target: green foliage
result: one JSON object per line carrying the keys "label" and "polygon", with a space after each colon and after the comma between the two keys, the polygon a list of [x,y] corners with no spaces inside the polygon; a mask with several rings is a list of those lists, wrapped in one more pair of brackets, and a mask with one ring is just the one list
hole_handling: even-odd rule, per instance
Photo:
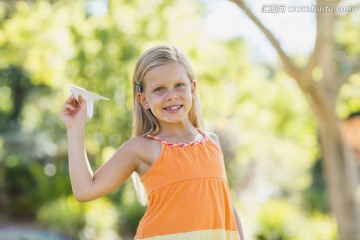
{"label": "green foliage", "polygon": [[[24,217],[34,218],[34,216],[49,229],[77,238],[95,238],[114,239],[115,232],[133,235],[139,220],[146,209],[139,206],[135,198],[123,199],[123,187],[108,197],[111,201],[105,200],[93,204],[79,205],[67,196],[71,193],[67,161],[66,131],[58,116],[65,100],[70,94],[65,85],[70,83],[78,85],[110,98],[110,102],[100,102],[95,105],[94,117],[87,124],[87,146],[89,158],[94,169],[104,163],[117,147],[129,138],[131,134],[132,97],[130,80],[136,59],[145,48],[156,43],[166,42],[175,44],[185,40],[195,48],[193,44],[197,29],[188,27],[199,20],[199,5],[195,2],[189,4],[179,0],[165,1],[154,1],[150,4],[140,0],[136,1],[116,0],[109,1],[109,12],[104,16],[94,16],[87,14],[84,10],[85,1],[60,1],[55,4],[45,1],[36,1],[33,5],[23,1],[19,1],[11,6],[14,11],[10,14],[0,14],[0,48],[2,53],[0,57],[0,135],[1,143],[0,162],[1,166],[0,175],[0,203],[2,217],[20,219]],[[191,40],[179,31],[179,27],[194,35]],[[116,221],[121,222],[122,229],[118,229]],[[182,25],[182,18],[188,22],[187,26]],[[97,217],[106,214],[104,219]],[[116,211],[114,205],[119,206]]]}
{"label": "green foliage", "polygon": [[301,210],[289,200],[273,199],[262,205],[258,217],[259,229],[255,239],[262,240],[299,240],[303,239],[326,240],[337,240],[337,235],[336,228],[334,220],[326,216],[319,213],[315,213],[309,216],[305,216]]}
{"label": "green foliage", "polygon": [[60,233],[75,239],[114,239],[118,238],[116,230],[117,230],[117,213],[112,204],[103,198],[87,203],[80,203],[76,201],[74,197],[62,197],[48,203],[40,208],[37,214],[37,218],[41,224],[55,232]]}
{"label": "green foliage", "polygon": [[66,197],[64,198],[60,198],[46,204],[38,211],[37,216],[39,222],[45,224],[49,227],[54,231],[74,238],[78,237],[81,232],[85,227],[86,223],[85,214],[85,206],[79,203],[72,197]]}
{"label": "green foliage", "polygon": [[321,159],[318,159],[315,163],[311,171],[312,173],[312,180],[311,184],[308,188],[304,190],[303,196],[304,200],[304,208],[309,210],[307,211],[311,212],[319,212],[328,213],[329,211],[329,205],[327,195],[325,190],[324,173],[323,175],[322,164]]}
{"label": "green foliage", "polygon": [[360,73],[355,73],[351,75],[350,74],[349,81],[343,85],[340,91],[338,98],[338,102],[336,110],[337,114],[340,118],[344,119],[348,118],[351,114],[355,113],[360,112],[360,100],[359,102],[360,96]]}
{"label": "green foliage", "polygon": [[65,169],[60,169],[65,166],[60,166],[57,169],[55,165],[54,166],[57,172],[52,177],[45,174],[44,168],[41,164],[37,162],[30,164],[26,162],[27,157],[23,155],[18,155],[14,154],[9,156],[2,162],[0,164],[2,170],[1,179],[2,197],[0,203],[0,207],[3,209],[2,214],[6,214],[14,217],[31,218],[35,216],[38,209],[46,202],[70,193],[70,182],[67,168]]}
{"label": "green foliage", "polygon": [[121,217],[119,220],[120,226],[121,224],[121,229],[123,229],[123,233],[126,237],[126,235],[130,237],[136,232],[137,227],[140,220],[144,214],[146,209],[146,207],[139,205],[136,194],[133,187],[131,182],[128,182],[124,187],[124,194],[122,194],[121,199],[121,205],[119,205],[119,212],[121,212]]}
{"label": "green foliage", "polygon": [[270,240],[275,240],[294,239],[295,237],[296,228],[300,225],[298,224],[299,218],[298,219],[299,212],[295,209],[287,202],[283,200],[275,200],[265,204],[262,208],[260,214],[259,219],[259,223],[262,227],[260,235],[259,233],[256,239],[263,240],[267,239]]}
{"label": "green foliage", "polygon": [[3,199],[0,205],[6,211],[11,212],[14,216],[31,217],[36,211],[36,200],[32,194],[33,193],[35,180],[28,168],[23,162],[24,156],[12,155],[6,158],[5,164],[2,164],[2,169],[4,169],[4,178],[2,183],[4,192],[1,194],[8,199]]}
{"label": "green foliage", "polygon": [[346,83],[343,85],[337,98],[336,114],[343,119],[347,118],[353,113],[360,112],[360,106],[359,102],[360,94],[359,88],[360,84],[360,77],[359,70],[360,58],[359,60],[360,48],[357,40],[360,36],[359,26],[360,19],[359,14],[346,14],[341,20],[336,23],[337,31],[335,31],[335,38],[337,42],[336,49],[336,58],[339,70],[345,78]]}
{"label": "green foliage", "polygon": [[[70,94],[66,87],[69,83],[78,85],[110,98],[108,102],[100,101],[95,104],[94,117],[87,123],[86,142],[89,159],[94,170],[106,161],[117,148],[131,136],[132,97],[131,84],[132,73],[136,60],[143,51],[154,44],[167,43],[180,46],[188,55],[196,72],[207,127],[217,133],[222,143],[230,184],[234,192],[235,200],[259,207],[254,202],[266,202],[259,211],[258,219],[248,224],[259,224],[254,234],[260,239],[335,239],[336,230],[333,220],[324,215],[327,209],[325,197],[315,162],[319,154],[316,127],[305,99],[294,82],[280,70],[254,64],[248,57],[247,47],[243,39],[237,38],[226,41],[215,41],[204,37],[203,22],[204,7],[197,1],[165,0],[146,1],[142,0],[110,0],[107,14],[103,16],[90,15],[84,11],[85,0],[72,1],[57,1],[55,5],[48,1],[39,1],[29,4],[25,0],[13,3],[11,12],[5,12],[4,4],[0,3],[0,198],[1,214],[7,217],[36,217],[43,225],[52,230],[72,237],[85,239],[96,238],[113,239],[116,234],[132,236],[145,209],[138,204],[130,181],[110,195],[92,203],[79,204],[70,196],[71,190],[68,172],[66,131],[58,116],[65,100]],[[343,87],[339,100],[338,113],[343,117],[359,109],[358,93],[359,75],[348,67],[350,62],[343,61],[342,72],[351,72],[349,83]],[[359,51],[356,40],[358,25],[351,17],[342,22],[352,30],[337,36],[340,56],[351,55],[350,61],[356,61]],[[240,215],[253,216],[258,211],[249,206],[249,212],[244,208]]]}
{"label": "green foliage", "polygon": [[30,92],[26,91],[32,87],[30,81],[29,76],[21,68],[17,67],[11,67],[0,69],[0,91],[1,95],[0,110],[0,116],[2,116],[0,119],[0,130],[5,131],[9,124],[17,125],[18,123],[24,102],[29,93]]}

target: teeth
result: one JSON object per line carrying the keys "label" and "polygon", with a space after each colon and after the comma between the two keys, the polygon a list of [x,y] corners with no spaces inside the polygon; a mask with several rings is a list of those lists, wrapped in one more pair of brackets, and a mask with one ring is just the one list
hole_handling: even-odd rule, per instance
{"label": "teeth", "polygon": [[171,110],[175,110],[180,108],[180,106],[172,106],[174,107],[169,107],[165,109]]}

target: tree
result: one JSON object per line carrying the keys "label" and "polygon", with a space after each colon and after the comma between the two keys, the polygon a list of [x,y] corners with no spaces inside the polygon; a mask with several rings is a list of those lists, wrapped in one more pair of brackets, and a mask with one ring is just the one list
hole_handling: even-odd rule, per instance
{"label": "tree", "polygon": [[[74,201],[68,200],[71,190],[67,167],[66,132],[59,118],[59,113],[64,101],[71,93],[65,88],[68,83],[75,84],[110,98],[110,102],[100,102],[95,105],[94,116],[87,124],[87,139],[88,155],[94,169],[107,160],[117,147],[131,136],[132,97],[130,80],[136,60],[147,46],[169,41],[172,44],[188,42],[187,46],[194,45],[201,9],[199,3],[194,3],[175,0],[157,1],[147,4],[142,0],[112,0],[108,2],[109,8],[105,16],[92,16],[85,11],[86,0],[70,1],[34,1],[18,1],[0,2],[0,205],[0,219],[14,218],[19,223],[24,216],[34,221],[36,216],[49,227],[64,233],[81,234],[84,224],[76,225],[71,229],[65,227],[72,220],[76,221],[85,217],[77,215],[87,213],[77,209]],[[106,197],[116,206],[122,217],[117,225],[122,228],[119,232],[133,235],[144,208],[139,208],[131,187],[124,187]],[[62,205],[74,207],[69,209],[70,213],[61,221]],[[53,169],[49,172],[45,170],[48,165]],[[57,226],[50,226],[54,221]],[[186,21],[188,25],[182,26]],[[104,223],[108,220],[105,216]]]}
{"label": "tree", "polygon": [[[353,239],[360,240],[360,216],[359,207],[355,197],[355,189],[358,183],[358,174],[355,166],[354,155],[349,145],[344,139],[341,134],[340,127],[340,120],[336,114],[336,100],[338,96],[342,85],[347,82],[349,77],[359,65],[359,58],[350,67],[351,71],[342,71],[340,64],[336,59],[337,47],[337,43],[334,35],[336,22],[338,17],[335,11],[321,12],[317,12],[316,21],[317,30],[316,35],[316,39],[312,53],[308,57],[307,64],[303,67],[298,67],[284,50],[278,41],[272,33],[253,13],[243,0],[232,0],[264,34],[268,40],[276,50],[287,74],[291,76],[306,97],[316,120],[319,130],[322,160],[331,212],[335,215],[337,221],[339,238],[343,240]],[[316,6],[327,6],[334,9],[338,6],[340,0],[332,1],[317,0]],[[316,71],[321,72],[318,75],[314,74]]]}

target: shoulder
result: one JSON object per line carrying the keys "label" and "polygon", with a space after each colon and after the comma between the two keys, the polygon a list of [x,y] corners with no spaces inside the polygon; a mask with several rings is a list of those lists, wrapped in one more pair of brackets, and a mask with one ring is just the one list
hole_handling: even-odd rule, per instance
{"label": "shoulder", "polygon": [[153,141],[153,140],[143,136],[135,136],[126,141],[123,145],[130,149],[137,155],[142,155],[147,152],[151,151],[154,147],[156,148],[159,144],[158,145],[157,141]]}
{"label": "shoulder", "polygon": [[127,144],[131,146],[138,146],[140,144],[147,144],[149,142],[149,138],[148,138],[144,136],[137,136],[133,137],[129,139],[124,143]]}
{"label": "shoulder", "polygon": [[126,142],[123,145],[127,147],[132,153],[134,157],[135,160],[136,158],[136,166],[137,164],[136,170],[140,176],[148,169],[148,166],[151,166],[155,161],[159,155],[161,151],[162,148],[160,143],[149,138],[142,136],[137,136],[130,139]]}
{"label": "shoulder", "polygon": [[220,144],[220,142],[218,136],[214,133],[210,131],[205,131],[205,133],[209,138],[210,136],[210,139],[214,141],[216,144],[217,145],[220,147],[221,147]]}

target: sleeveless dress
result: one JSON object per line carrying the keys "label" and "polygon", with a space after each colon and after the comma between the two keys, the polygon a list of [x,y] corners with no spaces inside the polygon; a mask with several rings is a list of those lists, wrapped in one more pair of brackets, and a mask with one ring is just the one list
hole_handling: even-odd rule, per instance
{"label": "sleeveless dress", "polygon": [[169,143],[162,139],[151,135],[146,136],[160,142],[162,146],[161,152],[158,158],[150,168],[140,179],[144,186],[148,196],[148,207],[144,215],[139,224],[135,238],[141,240],[236,240],[240,239],[237,228],[225,170],[223,155],[220,149],[212,139],[199,130],[198,130],[203,136],[203,140],[179,144]]}

